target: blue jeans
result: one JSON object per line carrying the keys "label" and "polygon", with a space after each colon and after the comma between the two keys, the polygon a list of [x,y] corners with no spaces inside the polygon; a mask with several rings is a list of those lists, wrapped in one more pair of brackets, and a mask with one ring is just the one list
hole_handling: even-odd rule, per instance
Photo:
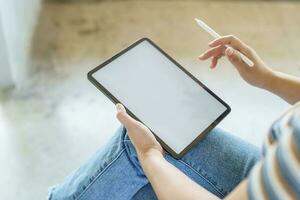
{"label": "blue jeans", "polygon": [[[120,127],[112,139],[105,147],[101,149],[81,167],[72,173],[60,184],[50,189],[49,194],[49,200],[98,200],[102,199],[117,200],[140,199],[144,200],[157,198],[148,180],[143,171],[139,162],[134,148],[126,133],[126,129]],[[258,148],[250,144],[219,129],[213,129],[208,135],[178,161],[166,153],[165,157],[168,161],[200,185],[219,197],[223,198],[239,184],[248,174],[250,170],[260,157],[260,153]]]}

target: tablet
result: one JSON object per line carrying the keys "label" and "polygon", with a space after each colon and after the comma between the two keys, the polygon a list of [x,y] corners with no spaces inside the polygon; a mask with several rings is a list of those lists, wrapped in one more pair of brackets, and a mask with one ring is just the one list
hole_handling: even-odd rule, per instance
{"label": "tablet", "polygon": [[88,73],[88,79],[115,104],[119,103],[123,104],[130,115],[144,124],[151,130],[164,149],[175,158],[180,158],[197,143],[230,112],[230,107],[222,100],[155,44],[149,38],[142,38],[95,68]]}

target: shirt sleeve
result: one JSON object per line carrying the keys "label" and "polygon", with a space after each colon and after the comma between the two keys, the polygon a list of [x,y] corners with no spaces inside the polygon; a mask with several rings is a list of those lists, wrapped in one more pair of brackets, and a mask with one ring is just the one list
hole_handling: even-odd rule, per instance
{"label": "shirt sleeve", "polygon": [[284,199],[300,199],[300,106],[299,108],[287,113],[285,116],[275,122],[271,129],[269,138],[267,140],[264,145],[264,158],[258,163],[255,166],[250,172],[248,184],[248,197],[250,200],[263,199],[275,200]]}

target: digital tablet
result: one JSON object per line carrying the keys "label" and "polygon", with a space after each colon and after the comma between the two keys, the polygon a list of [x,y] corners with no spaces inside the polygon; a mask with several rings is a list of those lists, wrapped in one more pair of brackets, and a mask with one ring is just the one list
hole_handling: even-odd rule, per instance
{"label": "digital tablet", "polygon": [[151,130],[164,149],[174,157],[178,159],[180,158],[197,143],[230,112],[230,107],[222,100],[155,44],[149,38],[142,38],[117,54],[104,62],[88,73],[88,79],[115,104],[119,103],[123,104],[130,115],[144,124]]}

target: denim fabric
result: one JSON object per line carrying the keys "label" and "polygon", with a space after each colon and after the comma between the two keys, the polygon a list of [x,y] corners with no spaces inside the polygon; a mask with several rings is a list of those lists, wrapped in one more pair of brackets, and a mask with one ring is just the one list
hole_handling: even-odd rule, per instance
{"label": "denim fabric", "polygon": [[[149,182],[144,174],[139,162],[134,148],[126,133],[124,128],[120,127],[110,142],[83,165],[78,169],[72,173],[60,184],[49,190],[49,200],[93,200],[106,199],[111,200],[118,199],[122,200],[133,199],[157,199]],[[192,149],[180,160],[176,160],[168,154],[164,155],[168,161],[200,185],[219,197],[223,198],[247,176],[250,170],[260,157],[260,153],[258,148],[250,144],[219,129],[213,129],[209,134]]]}

